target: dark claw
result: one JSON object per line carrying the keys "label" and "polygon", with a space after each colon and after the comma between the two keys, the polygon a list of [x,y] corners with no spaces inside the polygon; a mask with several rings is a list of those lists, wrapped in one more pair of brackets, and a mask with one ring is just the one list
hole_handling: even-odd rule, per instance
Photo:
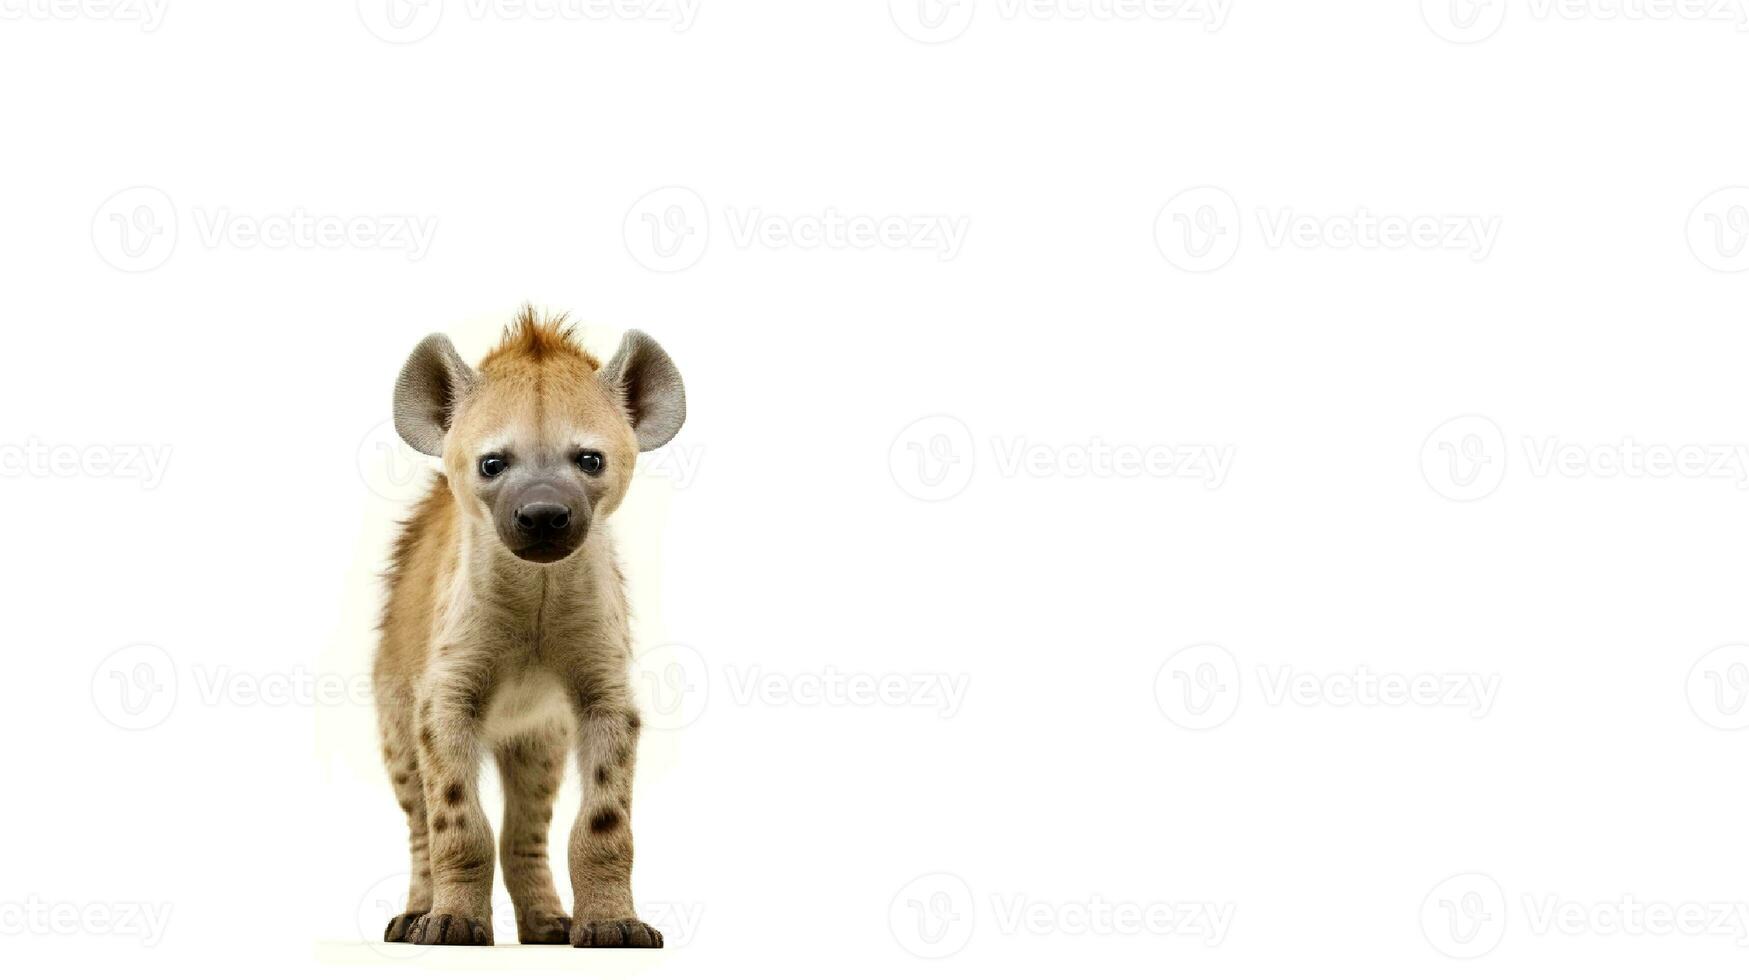
{"label": "dark claw", "polygon": [[607,948],[662,948],[664,944],[662,933],[637,919],[624,919],[579,923],[573,927],[571,944],[576,947]]}
{"label": "dark claw", "polygon": [[428,914],[420,918],[408,935],[408,941],[421,945],[492,945],[492,940],[488,927],[478,921],[462,916]]}
{"label": "dark claw", "polygon": [[396,916],[390,920],[385,930],[384,937],[384,942],[410,942],[409,934],[413,927],[426,913],[422,912],[409,912]]}

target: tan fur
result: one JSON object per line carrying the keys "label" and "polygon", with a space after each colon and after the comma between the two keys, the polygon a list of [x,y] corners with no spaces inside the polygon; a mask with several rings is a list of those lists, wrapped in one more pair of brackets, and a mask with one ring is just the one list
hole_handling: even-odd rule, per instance
{"label": "tan fur", "polygon": [[[490,943],[494,845],[475,782],[485,758],[494,757],[504,787],[505,809],[497,852],[514,905],[520,942],[660,946],[660,933],[636,919],[629,886],[633,852],[629,814],[639,720],[627,684],[630,644],[626,601],[605,523],[626,492],[639,446],[622,393],[596,376],[601,364],[581,349],[561,321],[546,321],[525,308],[459,400],[443,443],[444,472],[407,520],[394,550],[375,671],[385,758],[398,801],[408,817],[413,876],[406,913],[390,923],[386,938],[424,943]],[[498,540],[488,499],[490,484],[477,473],[479,454],[511,448],[519,459],[561,452],[581,437],[608,461],[598,480],[592,479],[593,523],[576,552],[547,565],[520,560]],[[552,808],[567,757],[575,757],[583,781],[583,803],[571,829],[568,852],[574,901],[568,917],[556,893],[545,853]]]}

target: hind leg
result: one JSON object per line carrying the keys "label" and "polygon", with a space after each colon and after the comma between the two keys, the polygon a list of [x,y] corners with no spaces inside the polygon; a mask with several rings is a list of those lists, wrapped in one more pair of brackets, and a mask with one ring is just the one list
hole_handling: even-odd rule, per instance
{"label": "hind leg", "polygon": [[432,888],[427,813],[415,748],[412,743],[411,711],[398,712],[390,702],[379,703],[379,712],[382,716],[383,756],[391,778],[396,798],[408,821],[411,879],[405,912],[391,919],[385,930],[384,940],[388,942],[404,942],[413,923],[432,908]]}
{"label": "hind leg", "polygon": [[548,853],[548,839],[553,807],[568,754],[570,734],[562,725],[523,735],[498,747],[495,754],[503,786],[505,812],[499,852],[505,883],[514,905],[519,943],[527,944],[568,944],[571,921],[556,892]]}

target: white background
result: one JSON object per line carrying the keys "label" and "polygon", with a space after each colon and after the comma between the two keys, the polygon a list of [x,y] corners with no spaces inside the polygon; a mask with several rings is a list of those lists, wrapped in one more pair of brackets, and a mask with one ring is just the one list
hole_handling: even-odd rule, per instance
{"label": "white background", "polygon": [[[1749,31],[1681,5],[1441,3],[1131,5],[914,0],[585,7],[442,5],[275,4],[0,0],[6,179],[0,187],[0,318],[8,342],[0,414],[6,535],[8,800],[0,878],[0,952],[11,973],[302,976],[318,971],[548,970],[619,976],[1269,976],[1328,966],[1352,977],[1742,975],[1749,953],[1744,757],[1749,744],[1749,587],[1745,300],[1749,293]],[[398,363],[423,334],[444,329],[474,359],[523,300],[579,316],[602,354],[627,327],[657,336],[686,374],[691,418],[617,521],[639,611],[637,685],[650,704],[636,802],[638,904],[670,937],[663,953],[377,945],[405,871],[404,826],[376,757],[367,676],[382,556],[416,477],[383,428]],[[1207,452],[1231,462],[1218,474],[1137,466]],[[1355,683],[1384,677],[1437,692],[1405,703]],[[1488,241],[1446,240],[1444,228],[1494,228]]]}

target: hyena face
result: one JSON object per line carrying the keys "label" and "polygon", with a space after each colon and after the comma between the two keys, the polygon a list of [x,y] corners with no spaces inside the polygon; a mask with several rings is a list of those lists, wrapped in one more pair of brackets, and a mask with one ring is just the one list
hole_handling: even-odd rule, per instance
{"label": "hyena face", "polygon": [[563,325],[539,326],[527,310],[510,343],[493,352],[475,371],[463,363],[445,336],[429,336],[411,355],[396,386],[396,429],[413,448],[442,458],[449,485],[466,520],[488,527],[513,555],[528,562],[547,563],[567,558],[582,544],[593,522],[612,514],[624,497],[639,452],[665,445],[684,421],[684,394],[677,369],[658,345],[640,332],[630,332],[605,368],[573,342]]}

